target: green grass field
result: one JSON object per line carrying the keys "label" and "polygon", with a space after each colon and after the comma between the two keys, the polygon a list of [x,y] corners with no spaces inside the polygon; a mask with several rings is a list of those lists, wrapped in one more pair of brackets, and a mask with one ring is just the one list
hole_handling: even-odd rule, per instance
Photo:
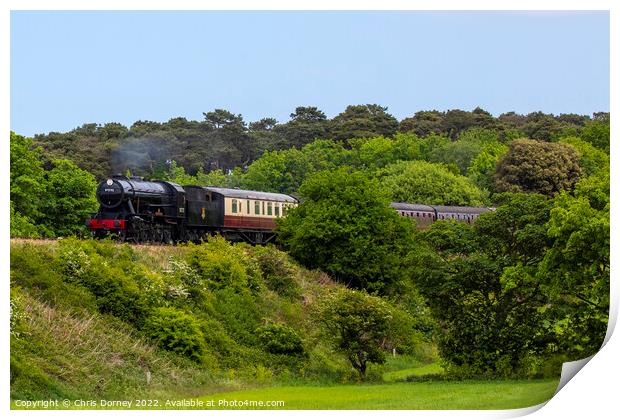
{"label": "green grass field", "polygon": [[[399,382],[390,384],[327,386],[298,386],[272,387],[207,395],[193,400],[202,402],[200,409],[284,409],[323,410],[354,409],[367,410],[380,409],[423,410],[516,409],[540,404],[550,399],[553,395],[558,383],[556,380],[507,381],[496,381],[430,382],[417,383]],[[166,405],[166,399],[158,399],[158,407],[137,407],[134,399],[130,409],[178,409],[198,407]],[[60,409],[100,409],[104,407],[80,407],[73,404],[69,407],[60,405]],[[11,409],[23,409],[11,401]],[[284,406],[272,406],[277,401],[284,401]],[[123,409],[120,407],[105,407],[109,409]],[[257,406],[255,402],[263,403],[263,407]],[[170,401],[183,401],[187,403],[190,399]]]}
{"label": "green grass field", "polygon": [[387,372],[382,375],[383,380],[387,382],[403,381],[410,377],[415,376],[419,376],[437,374],[441,374],[443,370],[438,363],[432,363],[424,365],[395,371]]}
{"label": "green grass field", "polygon": [[[413,383],[402,382],[390,384],[368,385],[354,385],[319,387],[308,386],[290,387],[275,387],[214,394],[199,399],[208,403],[212,402],[213,408],[233,408],[220,405],[219,400],[234,401],[284,401],[284,406],[278,409],[440,409],[510,409],[527,407],[543,403],[552,397],[558,384],[558,380],[504,381],[491,381],[435,382]],[[260,408],[258,407],[240,407],[244,408]],[[263,409],[272,409],[270,406]]]}

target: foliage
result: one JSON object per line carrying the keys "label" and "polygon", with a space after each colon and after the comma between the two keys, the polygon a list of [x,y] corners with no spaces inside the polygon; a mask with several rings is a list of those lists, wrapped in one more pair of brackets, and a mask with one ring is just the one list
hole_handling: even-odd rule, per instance
{"label": "foliage", "polygon": [[32,140],[11,133],[10,141],[11,149],[11,200],[10,204],[11,214],[11,235],[35,237],[42,236],[61,236],[75,234],[85,230],[84,221],[88,214],[96,210],[95,188],[96,184],[93,176],[67,160],[56,160],[50,164],[51,170],[44,171],[39,149],[33,149]]}
{"label": "foliage", "polygon": [[276,127],[275,131],[283,137],[281,141],[283,148],[294,147],[301,148],[315,140],[327,137],[327,127],[328,121],[325,114],[316,107],[301,106],[296,108],[294,112],[290,114],[291,120],[285,124]]}
{"label": "foliage", "polygon": [[24,333],[26,331],[24,323],[28,320],[28,316],[25,311],[23,300],[16,290],[11,290],[10,303],[10,333],[11,339],[21,339]]}
{"label": "foliage", "polygon": [[457,140],[449,143],[444,143],[430,152],[428,158],[432,162],[438,162],[458,165],[460,175],[466,175],[473,160],[483,152],[489,152],[506,147],[499,141],[499,133],[495,130],[479,128],[472,128],[468,130],[461,132]]}
{"label": "foliage", "polygon": [[342,145],[330,140],[317,140],[306,145],[300,150],[294,148],[289,150],[268,152],[251,164],[243,176],[242,183],[245,188],[258,190],[279,192],[289,194],[297,192],[300,186],[307,177],[321,170],[335,169],[340,166],[347,163],[350,158],[350,152],[344,149]]}
{"label": "foliage", "polygon": [[484,145],[481,151],[471,162],[467,170],[467,176],[480,188],[492,191],[493,189],[493,179],[492,177],[496,167],[501,158],[507,153],[508,149],[506,145],[492,142]]}
{"label": "foliage", "polygon": [[[168,375],[178,375],[180,365],[191,365],[201,380],[210,372],[214,386],[234,387],[274,381],[317,381],[323,383],[351,380],[351,375],[342,356],[329,349],[327,340],[320,336],[316,320],[308,315],[308,311],[327,294],[325,283],[335,286],[324,273],[308,273],[275,247],[250,247],[244,244],[232,245],[215,237],[206,244],[161,248],[137,248],[108,241],[68,239],[39,243],[13,241],[11,255],[12,296],[15,310],[23,308],[27,315],[21,323],[28,340],[12,340],[12,392],[35,392],[37,396],[53,395],[57,386],[58,395],[88,395],[103,377],[105,382],[98,396],[120,395],[126,386],[145,387],[145,372],[153,372],[150,388],[159,389],[160,380],[169,385]],[[262,287],[262,276],[286,278],[285,287]],[[228,256],[240,264],[237,268],[227,271],[229,265],[219,266],[217,259]],[[239,271],[257,280],[258,288],[239,280]],[[212,275],[221,275],[224,282],[211,283]],[[179,375],[179,384],[187,384],[185,373]],[[205,389],[197,382],[192,389]],[[74,382],[86,388],[77,390]],[[118,388],[110,390],[107,384],[113,384]],[[216,269],[209,271],[208,266],[216,264]],[[195,260],[201,257],[203,261],[197,266]],[[62,369],[67,375],[57,375]]]}
{"label": "foliage", "polygon": [[473,227],[451,219],[437,221],[426,231],[422,233],[422,237],[439,253],[446,253],[450,255],[468,255],[475,251],[475,233]]}
{"label": "foliage", "polygon": [[124,275],[122,268],[119,264],[110,264],[108,259],[99,254],[94,246],[88,243],[69,238],[61,241],[59,253],[60,257],[59,263],[61,272],[67,282],[82,286],[89,290],[95,298],[96,305],[101,313],[109,313],[135,325],[141,325],[146,315],[147,309],[147,303],[144,295],[141,291],[138,284],[134,278]]}
{"label": "foliage", "polygon": [[11,340],[10,383],[11,399],[31,400],[66,399],[90,400],[97,398],[112,400],[141,398],[145,388],[149,388],[149,396],[153,398],[171,398],[175,395],[192,393],[199,389],[204,392],[215,385],[213,370],[196,369],[196,364],[183,357],[157,348],[130,326],[108,316],[101,316],[96,311],[84,313],[79,303],[66,307],[59,302],[68,300],[64,292],[55,293],[51,302],[40,301],[30,288],[23,288],[20,293],[27,319],[24,324],[27,334],[27,340]]}
{"label": "foliage", "polygon": [[532,265],[540,261],[550,243],[545,225],[549,218],[549,214],[552,203],[548,198],[539,194],[506,193],[493,197],[499,205],[493,212],[485,213],[478,218],[474,226],[474,235],[479,248],[486,254],[505,265],[513,265],[519,263],[526,265]]}
{"label": "foliage", "polygon": [[260,289],[260,272],[253,261],[249,257],[243,248],[233,246],[221,237],[217,236],[212,238],[206,243],[199,246],[190,246],[191,251],[188,257],[189,264],[197,273],[200,279],[195,288],[196,291],[207,288],[214,290],[225,288],[229,288],[239,291],[250,291],[254,293]]}
{"label": "foliage", "polygon": [[46,172],[46,194],[48,198],[45,204],[41,207],[43,215],[41,222],[58,236],[65,236],[74,235],[81,231],[86,231],[84,220],[97,209],[97,201],[95,197],[96,183],[93,176],[67,160],[53,161],[53,168]]}
{"label": "foliage", "polygon": [[572,358],[582,358],[594,354],[601,345],[607,329],[609,302],[610,274],[610,222],[609,177],[607,173],[599,178],[585,179],[577,185],[574,196],[564,193],[556,199],[547,225],[549,237],[554,241],[539,267],[538,277],[545,286],[547,292],[557,303],[552,316],[556,319],[554,327],[560,336],[560,345],[565,353],[569,354]]}
{"label": "foliage", "polygon": [[598,174],[603,174],[609,171],[610,160],[609,155],[585,141],[577,137],[567,137],[561,139],[560,142],[571,145],[580,155],[579,165],[583,170],[585,176],[588,176]]}
{"label": "foliage", "polygon": [[284,354],[293,355],[302,354],[304,350],[302,342],[299,336],[294,329],[278,323],[269,323],[256,329],[256,333],[261,343],[270,353],[279,354]]}
{"label": "foliage", "polygon": [[443,165],[420,161],[403,161],[388,166],[382,170],[378,174],[382,187],[389,193],[392,200],[398,202],[452,205],[467,205],[478,206],[483,204],[487,199],[484,193],[477,188],[471,181],[464,177],[452,173]]}
{"label": "foliage", "polygon": [[508,153],[499,161],[494,177],[496,191],[504,192],[535,192],[551,196],[563,190],[572,190],[582,174],[582,170],[579,165],[579,156],[574,148],[566,144],[560,143],[548,143],[529,140],[516,140],[510,143]]}
{"label": "foliage", "polygon": [[419,111],[414,114],[414,116],[403,119],[399,125],[399,132],[412,132],[417,135],[425,137],[431,134],[441,134],[443,127],[442,121],[443,119],[443,113],[435,110],[431,111]]}
{"label": "foliage", "polygon": [[10,201],[10,237],[25,237],[36,238],[41,236],[40,232],[41,228],[40,226],[36,226],[33,221],[29,218],[15,211],[13,201]]}
{"label": "foliage", "polygon": [[23,217],[30,218],[38,218],[40,215],[41,198],[44,192],[44,173],[41,163],[40,157],[41,149],[34,149],[32,140],[11,132],[10,135],[10,192],[13,211]]}
{"label": "foliage", "polygon": [[466,225],[453,223],[435,223],[424,235],[435,251],[420,255],[417,264],[416,282],[419,286],[440,326],[439,349],[449,374],[458,377],[504,377],[533,375],[540,373],[532,369],[532,359],[545,355],[554,338],[545,325],[545,318],[540,310],[548,304],[548,298],[543,294],[535,277],[537,265],[542,259],[549,244],[545,224],[549,218],[550,201],[543,196],[520,194],[497,197],[502,204],[493,212],[485,213],[478,218],[473,228]]}
{"label": "foliage", "polygon": [[420,111],[398,123],[381,105],[358,105],[352,106],[332,119],[328,119],[323,111],[313,106],[298,106],[287,121],[281,124],[269,116],[247,124],[240,115],[227,110],[219,109],[203,113],[205,117],[203,121],[192,121],[181,117],[171,118],[168,122],[137,121],[128,128],[118,123],[87,124],[65,133],[51,133],[35,136],[35,146],[42,146],[45,161],[69,158],[81,168],[90,172],[100,181],[112,173],[124,173],[129,169],[133,174],[153,178],[161,178],[157,173],[170,161],[174,160],[193,177],[201,170],[206,174],[219,170],[225,175],[236,167],[242,170],[267,151],[301,148],[317,139],[332,139],[340,141],[381,136],[392,137],[399,131],[423,137],[442,136],[451,140],[463,141],[463,134],[473,129],[494,130],[501,142],[525,136],[541,140],[553,140],[570,135],[581,136],[598,147],[608,151],[609,137],[609,113],[595,113],[592,119],[588,116],[569,114],[555,115],[538,112],[522,115],[510,112],[495,118],[483,109],[438,111]]}
{"label": "foliage", "polygon": [[413,226],[410,221],[400,217],[388,205],[388,198],[380,188],[378,183],[361,172],[352,172],[344,168],[334,171],[319,172],[305,181],[300,190],[304,200],[284,218],[278,220],[279,240],[294,258],[311,268],[320,268],[341,282],[357,288],[386,291],[398,284],[407,275],[403,261],[413,241]]}
{"label": "foliage", "polygon": [[372,296],[354,290],[340,289],[331,294],[327,299],[319,304],[317,315],[326,336],[330,338],[335,349],[343,353],[358,372],[361,378],[364,380],[369,363],[381,364],[385,362],[385,354],[382,345],[390,336],[394,329],[394,321],[393,308],[380,298]]}
{"label": "foliage", "polygon": [[296,149],[292,149],[284,151],[278,151],[266,152],[263,156],[252,163],[244,175],[243,180],[244,187],[249,189],[282,192],[289,194],[296,191],[306,175],[310,168],[300,151]]}
{"label": "foliage", "polygon": [[580,137],[594,146],[608,153],[610,152],[610,129],[609,114],[607,114],[606,118],[591,121],[585,124]]}
{"label": "foliage", "polygon": [[422,140],[415,136],[410,134],[396,134],[393,139],[382,137],[349,140],[352,150],[352,164],[359,168],[372,170],[384,167],[400,160],[410,160],[417,159],[421,156],[420,145]]}
{"label": "foliage", "polygon": [[254,250],[254,256],[259,266],[265,283],[267,287],[282,296],[291,297],[298,297],[300,293],[300,289],[295,278],[295,273],[291,262],[286,254],[272,246],[267,246]]}
{"label": "foliage", "polygon": [[205,351],[204,339],[197,319],[184,311],[173,308],[155,308],[146,320],[142,329],[144,333],[161,347],[165,349],[187,357],[196,361],[201,361]]}
{"label": "foliage", "polygon": [[375,137],[380,136],[391,136],[396,133],[398,126],[398,121],[391,115],[387,111],[387,107],[383,107],[375,104],[368,104],[364,105],[350,105],[346,109],[331,120],[329,130],[331,138],[335,140],[346,141],[350,139]]}

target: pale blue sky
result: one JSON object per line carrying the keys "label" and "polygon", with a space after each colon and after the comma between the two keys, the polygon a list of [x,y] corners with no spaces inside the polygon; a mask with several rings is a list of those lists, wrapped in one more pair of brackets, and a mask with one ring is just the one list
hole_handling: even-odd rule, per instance
{"label": "pale blue sky", "polygon": [[270,116],[284,123],[297,105],[314,105],[332,117],[350,104],[379,103],[400,120],[419,110],[481,107],[496,115],[509,111],[589,114],[609,110],[609,14],[605,12],[151,12],[39,12],[15,11],[11,13],[11,129],[22,135],[70,130],[86,122],[118,122],[128,125],[137,120],[165,121],[178,116],[201,120],[203,113],[220,107],[242,115],[247,122]]}

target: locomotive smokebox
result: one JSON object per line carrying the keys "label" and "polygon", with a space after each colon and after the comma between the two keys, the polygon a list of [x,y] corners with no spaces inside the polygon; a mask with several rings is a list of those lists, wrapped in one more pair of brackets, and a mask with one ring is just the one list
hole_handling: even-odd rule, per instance
{"label": "locomotive smokebox", "polygon": [[100,183],[97,189],[96,194],[97,199],[102,206],[106,208],[113,208],[119,205],[123,201],[124,195],[124,190],[122,185],[117,181],[110,178],[105,181]]}

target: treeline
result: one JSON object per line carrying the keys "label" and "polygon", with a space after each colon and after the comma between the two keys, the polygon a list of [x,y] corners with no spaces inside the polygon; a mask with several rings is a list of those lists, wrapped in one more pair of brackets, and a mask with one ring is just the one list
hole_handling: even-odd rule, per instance
{"label": "treeline", "polygon": [[63,159],[70,155],[73,162],[100,180],[112,173],[124,173],[129,170],[134,174],[151,178],[156,177],[173,161],[193,176],[200,171],[207,173],[218,169],[226,173],[236,167],[243,169],[266,152],[294,148],[300,149],[317,139],[331,139],[349,149],[351,139],[378,137],[393,137],[398,133],[410,133],[420,137],[435,135],[455,141],[461,138],[462,134],[472,129],[485,129],[494,131],[501,142],[521,137],[549,141],[568,136],[578,136],[605,150],[609,150],[609,137],[604,135],[609,125],[609,113],[595,113],[592,117],[573,114],[552,115],[539,112],[522,115],[511,112],[495,117],[479,107],[470,112],[456,109],[443,112],[435,111],[420,111],[400,122],[382,106],[370,104],[349,106],[341,113],[330,119],[317,107],[297,107],[287,122],[279,122],[271,117],[248,123],[238,114],[219,109],[204,113],[203,121],[193,121],[180,117],[165,122],[137,121],[129,127],[116,123],[98,124],[86,124],[67,133],[51,133],[34,136],[35,145],[43,147],[45,160]]}

